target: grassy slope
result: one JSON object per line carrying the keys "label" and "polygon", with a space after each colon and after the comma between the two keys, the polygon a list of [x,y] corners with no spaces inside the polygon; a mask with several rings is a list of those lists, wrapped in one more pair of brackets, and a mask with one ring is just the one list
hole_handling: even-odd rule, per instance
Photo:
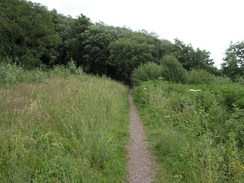
{"label": "grassy slope", "polygon": [[[187,85],[166,83],[159,81],[144,82],[139,86],[134,88],[134,92],[135,100],[145,124],[154,153],[160,163],[159,166],[159,173],[158,182],[160,182],[160,177],[166,176],[169,182],[202,183],[234,182],[238,183],[244,181],[244,145],[244,138],[243,134],[244,128],[244,114],[243,106],[244,88],[240,86],[232,84],[228,85]],[[189,92],[190,88],[203,90],[200,92]]]}
{"label": "grassy slope", "polygon": [[124,182],[126,179],[126,167],[125,169],[126,153],[125,146],[127,141],[128,109],[127,88],[120,84],[108,79],[82,75],[84,76],[68,76],[65,78],[53,78],[44,80],[39,83],[21,83],[13,85],[0,87],[0,182],[88,182]]}

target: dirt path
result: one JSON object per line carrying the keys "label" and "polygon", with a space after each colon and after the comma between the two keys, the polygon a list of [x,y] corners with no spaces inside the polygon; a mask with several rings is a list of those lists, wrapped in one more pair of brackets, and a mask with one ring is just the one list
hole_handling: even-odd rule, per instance
{"label": "dirt path", "polygon": [[148,145],[146,141],[146,137],[143,129],[143,125],[139,118],[131,95],[131,91],[129,91],[130,112],[131,120],[129,127],[130,136],[130,140],[128,146],[128,160],[129,182],[132,183],[149,183],[153,182],[154,176],[155,174],[153,170],[153,162],[150,158],[150,154],[148,149]]}

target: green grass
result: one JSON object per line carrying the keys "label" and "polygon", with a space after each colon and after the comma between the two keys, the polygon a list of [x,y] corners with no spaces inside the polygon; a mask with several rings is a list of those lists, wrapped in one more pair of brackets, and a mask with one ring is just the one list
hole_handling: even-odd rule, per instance
{"label": "green grass", "polygon": [[[133,93],[141,116],[145,124],[151,145],[155,156],[158,161],[158,182],[166,177],[169,182],[202,183],[213,183],[226,182],[239,183],[244,181],[244,114],[244,105],[243,100],[244,94],[244,90],[243,86],[236,84],[226,84],[192,85],[174,84],[161,81],[148,81],[134,88]],[[196,92],[191,92],[190,89],[199,89],[202,91]]]}
{"label": "green grass", "polygon": [[[19,80],[9,77],[12,84],[9,85],[5,77],[0,78],[7,82],[0,87],[0,182],[26,183],[27,182],[67,182],[88,183],[113,182],[125,182],[127,174],[126,167],[126,145],[128,136],[127,131],[127,127],[129,119],[128,110],[127,88],[120,84],[110,79],[84,75],[71,75],[62,71],[63,77],[55,77],[55,72],[61,72],[59,68],[52,72],[52,78],[49,73],[45,79],[40,79],[39,82],[26,82],[26,79]],[[4,74],[9,74],[9,72],[2,72]]]}

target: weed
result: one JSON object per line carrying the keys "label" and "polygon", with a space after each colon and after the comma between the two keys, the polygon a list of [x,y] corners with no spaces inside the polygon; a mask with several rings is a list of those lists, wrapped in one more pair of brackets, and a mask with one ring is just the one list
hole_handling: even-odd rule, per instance
{"label": "weed", "polygon": [[[124,182],[126,179],[126,152],[125,148],[127,140],[128,110],[127,90],[124,86],[106,78],[95,77],[84,75],[80,76],[74,75],[62,68],[59,67],[49,73],[51,77],[42,79],[41,82],[26,82],[8,85],[3,85],[0,90],[0,182],[111,182]],[[42,75],[38,70],[35,75]]]}
{"label": "weed", "polygon": [[200,183],[211,182],[215,183],[220,182],[229,182],[238,183],[244,180],[242,167],[244,163],[242,155],[244,151],[243,141],[244,123],[242,99],[244,96],[243,86],[236,84],[213,84],[191,85],[176,84],[159,81],[147,81],[134,88],[134,92],[135,100],[147,129],[150,141],[152,143],[153,151],[160,163],[159,167],[168,175],[168,179],[174,182],[193,182]]}

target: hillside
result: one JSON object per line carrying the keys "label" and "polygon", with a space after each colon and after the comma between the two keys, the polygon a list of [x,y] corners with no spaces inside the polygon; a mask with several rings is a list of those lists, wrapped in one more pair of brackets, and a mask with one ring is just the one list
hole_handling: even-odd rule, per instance
{"label": "hillside", "polygon": [[[125,182],[127,171],[125,167],[126,161],[126,152],[125,147],[128,137],[127,127],[129,119],[128,116],[128,107],[127,88],[120,84],[104,77],[100,78],[95,76],[66,74],[62,69],[63,76],[58,75],[57,72],[48,78],[30,82],[24,81],[0,86],[0,182],[99,182]],[[26,71],[25,75],[29,75]]]}

